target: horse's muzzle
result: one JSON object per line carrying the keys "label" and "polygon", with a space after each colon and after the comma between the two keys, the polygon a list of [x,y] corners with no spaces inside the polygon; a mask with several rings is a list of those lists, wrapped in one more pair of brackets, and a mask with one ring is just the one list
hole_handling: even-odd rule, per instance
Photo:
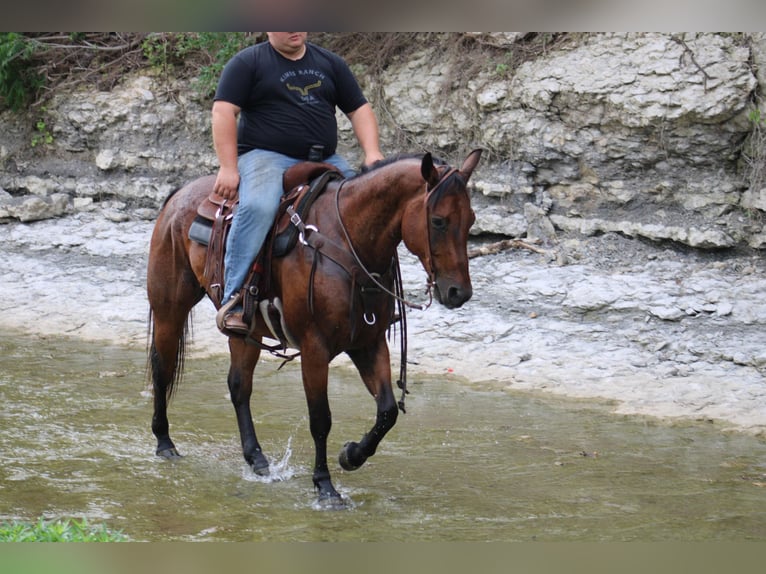
{"label": "horse's muzzle", "polygon": [[447,282],[441,282],[437,280],[435,284],[435,293],[437,301],[449,309],[459,308],[472,297],[472,288],[470,284],[464,286]]}

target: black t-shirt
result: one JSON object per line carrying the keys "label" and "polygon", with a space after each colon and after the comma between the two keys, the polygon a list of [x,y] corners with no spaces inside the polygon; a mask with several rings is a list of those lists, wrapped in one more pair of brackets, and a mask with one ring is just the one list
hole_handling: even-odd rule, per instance
{"label": "black t-shirt", "polygon": [[336,106],[347,115],[367,102],[351,70],[343,59],[332,52],[310,43],[306,43],[306,53],[299,61],[292,61],[282,56],[267,41],[241,50],[224,67],[214,99],[229,102],[241,108],[238,130],[238,151],[240,155],[256,148],[274,151],[296,158],[306,159],[312,144],[324,145],[325,157],[335,153],[337,142]]}

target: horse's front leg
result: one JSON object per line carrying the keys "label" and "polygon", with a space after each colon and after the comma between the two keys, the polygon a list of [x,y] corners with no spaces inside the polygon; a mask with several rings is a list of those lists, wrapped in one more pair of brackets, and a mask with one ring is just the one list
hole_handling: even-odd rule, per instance
{"label": "horse's front leg", "polygon": [[309,413],[310,430],[315,446],[315,461],[312,479],[320,502],[332,505],[341,503],[341,496],[333,486],[327,462],[327,442],[332,424],[331,412],[327,392],[329,363],[330,359],[322,344],[310,344],[305,337],[301,350],[301,363],[303,384]]}
{"label": "horse's front leg", "polygon": [[254,369],[260,355],[260,347],[246,344],[242,338],[230,338],[229,343],[231,362],[227,381],[231,399],[236,415],[242,446],[244,458],[256,474],[264,476],[269,475],[269,462],[263,453],[255,432],[252,416],[250,402],[252,392],[253,374]]}
{"label": "horse's front leg", "polygon": [[378,445],[390,429],[395,425],[398,415],[398,408],[391,384],[391,374],[389,352],[383,335],[373,347],[347,352],[358,369],[367,388],[375,399],[377,407],[376,422],[372,429],[364,435],[360,442],[349,442],[344,445],[339,457],[339,462],[342,468],[349,471],[357,469],[371,456],[375,453]]}

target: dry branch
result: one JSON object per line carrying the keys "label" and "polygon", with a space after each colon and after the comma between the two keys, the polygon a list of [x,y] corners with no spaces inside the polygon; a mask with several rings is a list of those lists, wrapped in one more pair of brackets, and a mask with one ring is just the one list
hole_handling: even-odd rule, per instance
{"label": "dry branch", "polygon": [[502,251],[514,248],[520,248],[527,249],[540,254],[549,255],[551,252],[521,240],[515,239],[508,239],[482,246],[469,250],[468,255],[469,259],[498,253]]}

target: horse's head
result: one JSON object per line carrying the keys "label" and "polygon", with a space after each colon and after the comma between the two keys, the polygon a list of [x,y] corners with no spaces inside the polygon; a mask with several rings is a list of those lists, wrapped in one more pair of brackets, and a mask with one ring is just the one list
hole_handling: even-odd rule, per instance
{"label": "horse's head", "polygon": [[419,257],[429,276],[429,281],[439,302],[448,308],[458,308],[472,297],[472,288],[468,266],[467,245],[469,230],[476,218],[471,205],[467,183],[481,156],[482,150],[478,149],[469,154],[459,169],[434,165],[430,152],[424,156],[421,163],[421,174],[426,182],[426,199],[416,207],[404,223],[403,239],[408,248]]}

